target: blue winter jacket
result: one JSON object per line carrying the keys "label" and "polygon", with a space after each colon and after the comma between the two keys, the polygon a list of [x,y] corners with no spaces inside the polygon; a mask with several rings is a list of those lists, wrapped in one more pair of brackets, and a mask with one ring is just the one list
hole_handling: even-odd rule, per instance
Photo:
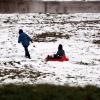
{"label": "blue winter jacket", "polygon": [[63,50],[58,50],[56,54],[56,55],[61,56],[65,56],[65,51]]}
{"label": "blue winter jacket", "polygon": [[24,33],[21,33],[19,34],[18,43],[23,43],[21,44],[25,47],[28,47],[31,40],[32,42],[32,40],[28,35],[23,32]]}

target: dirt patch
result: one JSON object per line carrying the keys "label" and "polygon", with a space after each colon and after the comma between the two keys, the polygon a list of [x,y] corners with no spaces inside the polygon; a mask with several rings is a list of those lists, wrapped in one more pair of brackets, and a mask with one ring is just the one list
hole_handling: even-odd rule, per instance
{"label": "dirt patch", "polygon": [[28,70],[22,69],[2,69],[4,70],[0,69],[0,77],[2,77],[0,80],[2,82],[9,78],[9,79],[13,79],[11,80],[16,79],[24,79],[25,78],[29,79],[38,80],[36,79],[44,74],[44,73],[37,71]]}
{"label": "dirt patch", "polygon": [[50,32],[46,33],[38,34],[34,36],[33,37],[33,41],[38,42],[53,42],[57,41],[58,38],[62,38],[69,39],[70,37],[70,35],[56,32]]}
{"label": "dirt patch", "polygon": [[100,44],[100,40],[93,40],[93,43],[96,44]]}
{"label": "dirt patch", "polygon": [[96,64],[93,62],[89,62],[91,63],[87,62],[79,61],[81,62],[77,62],[76,64],[83,65],[91,65],[89,66],[94,65]]}

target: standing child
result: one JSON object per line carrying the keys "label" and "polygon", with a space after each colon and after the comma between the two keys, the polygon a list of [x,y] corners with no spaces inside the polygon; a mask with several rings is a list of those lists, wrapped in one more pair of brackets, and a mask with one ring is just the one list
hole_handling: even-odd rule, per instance
{"label": "standing child", "polygon": [[32,42],[32,40],[26,33],[25,34],[21,28],[19,31],[19,34],[18,43],[22,43],[23,46],[25,51],[25,57],[30,59],[31,58],[28,50],[28,45],[29,47],[30,42]]}

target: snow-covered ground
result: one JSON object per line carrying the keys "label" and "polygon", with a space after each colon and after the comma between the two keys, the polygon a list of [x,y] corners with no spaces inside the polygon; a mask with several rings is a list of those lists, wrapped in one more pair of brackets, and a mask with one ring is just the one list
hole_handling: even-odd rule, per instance
{"label": "snow-covered ground", "polygon": [[[51,84],[68,85],[72,85],[76,86],[80,85],[82,86],[90,84],[92,85],[96,85],[100,86],[100,17],[100,13],[87,14],[83,13],[85,14],[78,13],[78,14],[59,15],[53,14],[52,15],[48,14],[0,14],[0,84],[7,84],[11,83],[18,84],[34,84],[47,83]],[[32,59],[28,59],[24,57],[24,50],[21,44],[18,44],[18,33],[19,29],[22,29],[32,38],[34,42],[30,44],[29,49],[31,56]],[[62,44],[66,53],[70,60],[67,62],[45,62],[45,57],[49,54],[53,55],[52,54],[56,53],[59,44]],[[48,40],[54,38],[56,39],[56,41],[46,42],[44,41],[40,42],[34,41],[34,37],[35,37],[40,34],[46,33],[50,33],[51,34],[55,32],[60,34],[65,35],[65,37],[50,37],[46,36],[45,38]],[[69,39],[65,39],[67,34],[71,37]],[[95,42],[99,41],[98,43]]]}

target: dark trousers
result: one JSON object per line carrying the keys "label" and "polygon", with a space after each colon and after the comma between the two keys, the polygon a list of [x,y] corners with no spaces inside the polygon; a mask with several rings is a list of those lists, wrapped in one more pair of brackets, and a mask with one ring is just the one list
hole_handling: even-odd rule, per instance
{"label": "dark trousers", "polygon": [[47,58],[50,59],[60,59],[62,57],[56,54],[52,55],[54,56],[49,56],[49,54]]}
{"label": "dark trousers", "polygon": [[30,58],[30,53],[29,55],[28,47],[24,47],[25,51],[25,56],[26,58]]}

